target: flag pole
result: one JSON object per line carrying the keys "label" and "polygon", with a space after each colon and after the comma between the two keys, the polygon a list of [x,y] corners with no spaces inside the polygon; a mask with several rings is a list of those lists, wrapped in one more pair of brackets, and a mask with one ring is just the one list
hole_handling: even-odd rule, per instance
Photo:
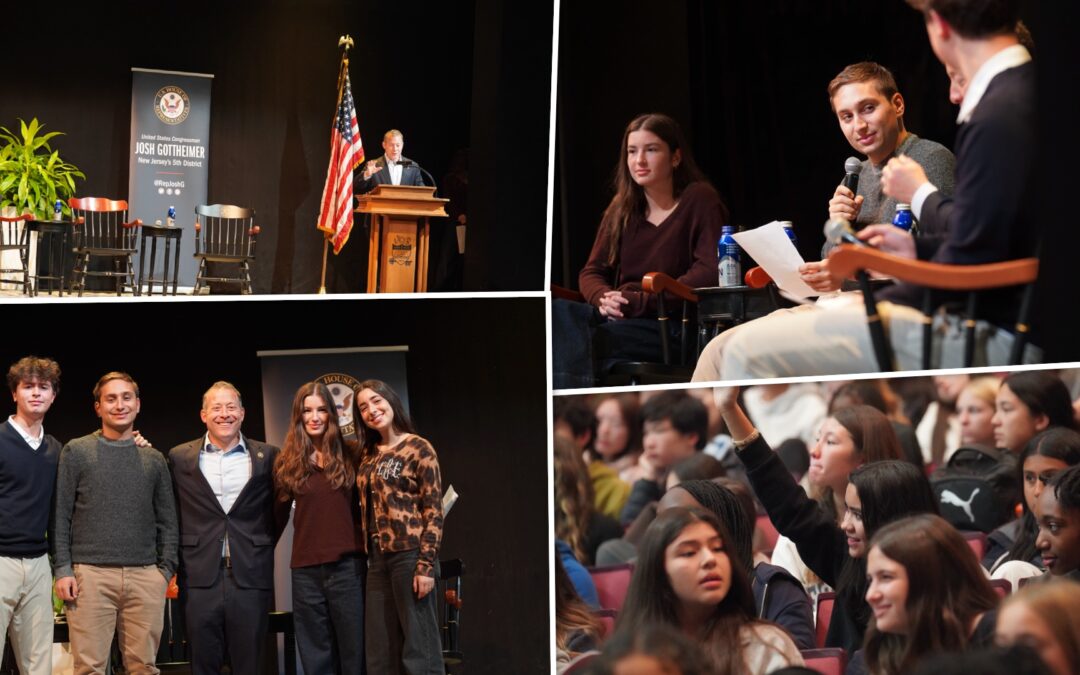
{"label": "flag pole", "polygon": [[[336,113],[341,101],[345,79],[348,68],[348,50],[354,46],[354,40],[347,34],[339,37],[338,47],[343,48],[337,84],[337,98],[335,106],[335,116],[332,125],[336,117]],[[325,284],[330,237],[324,233],[324,247],[322,257],[321,279],[318,294],[322,295],[327,293]]]}

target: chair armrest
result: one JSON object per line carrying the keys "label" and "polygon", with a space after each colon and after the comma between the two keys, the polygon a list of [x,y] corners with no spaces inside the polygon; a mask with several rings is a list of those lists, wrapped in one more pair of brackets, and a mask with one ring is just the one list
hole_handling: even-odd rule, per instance
{"label": "chair armrest", "polygon": [[658,293],[667,292],[686,301],[697,303],[698,298],[691,288],[666,274],[661,272],[652,272],[643,276],[642,285],[644,291],[652,293]]}
{"label": "chair armrest", "polygon": [[144,224],[140,219],[136,219],[130,222],[121,223],[121,226],[127,228],[138,227]]}
{"label": "chair armrest", "polygon": [[889,275],[899,280],[937,289],[963,291],[1006,287],[1032,283],[1038,275],[1038,258],[1027,258],[1004,262],[973,265],[960,265],[936,263],[903,258],[871,248],[843,244],[829,258],[829,270],[835,278],[849,278],[861,270],[871,270]]}
{"label": "chair armrest", "polygon": [[585,297],[580,292],[556,285],[552,284],[550,288],[553,299],[560,299],[578,302],[585,302]]}
{"label": "chair armrest", "polygon": [[28,220],[34,217],[32,214],[27,213],[22,215],[12,217],[0,216],[0,222],[20,222]]}
{"label": "chair armrest", "polygon": [[260,226],[254,225],[256,226],[253,226],[249,229],[248,234],[252,236],[255,236],[259,234],[261,230]]}
{"label": "chair armrest", "polygon": [[746,285],[751,288],[758,289],[763,288],[773,281],[770,275],[760,266],[755,266],[746,272],[744,278]]}

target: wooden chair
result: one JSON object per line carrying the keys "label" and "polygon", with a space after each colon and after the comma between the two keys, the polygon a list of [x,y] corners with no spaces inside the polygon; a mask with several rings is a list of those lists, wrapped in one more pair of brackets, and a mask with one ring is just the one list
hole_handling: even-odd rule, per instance
{"label": "wooden chair", "polygon": [[[252,294],[251,265],[255,258],[256,240],[261,228],[254,224],[255,210],[229,205],[200,205],[195,208],[195,232],[196,236],[194,256],[200,261],[193,293],[197,295],[205,282],[239,283],[242,294]],[[235,266],[236,274],[228,277],[224,272]],[[218,276],[212,276],[208,263],[214,263],[214,272]]]}
{"label": "wooden chair", "polygon": [[[0,263],[0,284],[13,284],[20,285],[24,294],[31,295],[29,272],[29,237],[24,225],[27,215],[8,217],[0,216],[0,260],[5,252],[12,251],[18,252],[20,267],[8,267]],[[4,276],[11,274],[21,274],[21,279],[9,279]]]}
{"label": "wooden chair", "polygon": [[634,567],[633,563],[625,563],[616,565],[587,568],[596,588],[600,607],[617,611],[621,610],[628,590]]}
{"label": "wooden chair", "polygon": [[439,584],[442,596],[437,596],[438,603],[442,608],[442,624],[440,628],[441,632],[442,652],[444,663],[447,667],[463,663],[464,657],[459,642],[459,634],[460,614],[462,606],[462,578],[465,572],[465,567],[461,559],[441,560],[439,566]]}
{"label": "wooden chair", "polygon": [[[104,198],[87,197],[70,199],[69,204],[72,210],[73,226],[73,249],[75,254],[73,287],[78,289],[79,297],[83,294],[87,276],[114,278],[117,295],[121,295],[125,287],[129,287],[135,296],[139,294],[133,263],[133,258],[137,251],[138,228],[143,223],[138,219],[128,222],[128,203],[124,200],[113,200]],[[111,262],[112,269],[91,269],[94,258],[101,258]]]}
{"label": "wooden chair", "polygon": [[868,322],[879,368],[883,371],[895,370],[891,346],[879,316],[866,271],[872,270],[925,288],[922,310],[924,317],[922,369],[931,369],[932,341],[932,315],[939,304],[935,300],[933,290],[962,291],[967,293],[962,315],[964,319],[964,367],[970,367],[974,359],[976,323],[978,318],[978,291],[1023,286],[1015,324],[1015,336],[1009,360],[1010,366],[1021,362],[1030,330],[1029,320],[1038,268],[1038,259],[1033,257],[1004,262],[975,265],[952,265],[901,258],[872,248],[843,244],[829,258],[830,271],[834,276],[846,278],[856,276],[862,287]]}

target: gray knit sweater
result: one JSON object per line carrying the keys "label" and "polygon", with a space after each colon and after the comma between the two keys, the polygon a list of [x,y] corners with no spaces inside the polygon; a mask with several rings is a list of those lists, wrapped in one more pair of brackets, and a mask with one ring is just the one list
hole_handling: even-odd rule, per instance
{"label": "gray knit sweater", "polygon": [[156,565],[167,580],[175,572],[178,562],[178,527],[169,471],[164,456],[153,448],[137,448],[132,440],[108,441],[98,432],[68,442],[61,452],[55,495],[55,513],[51,539],[54,550],[54,573],[56,577],[74,576],[72,563],[82,563],[107,566]]}

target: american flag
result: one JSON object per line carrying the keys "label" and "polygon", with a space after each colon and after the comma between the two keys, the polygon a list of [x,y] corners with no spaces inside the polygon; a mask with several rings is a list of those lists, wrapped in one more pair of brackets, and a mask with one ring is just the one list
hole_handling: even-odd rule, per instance
{"label": "american flag", "polygon": [[344,86],[340,99],[335,122],[331,134],[331,149],[327,177],[322,196],[318,227],[332,241],[334,253],[338,253],[347,241],[353,224],[353,170],[364,161],[364,152],[359,132],[349,78],[346,70]]}

